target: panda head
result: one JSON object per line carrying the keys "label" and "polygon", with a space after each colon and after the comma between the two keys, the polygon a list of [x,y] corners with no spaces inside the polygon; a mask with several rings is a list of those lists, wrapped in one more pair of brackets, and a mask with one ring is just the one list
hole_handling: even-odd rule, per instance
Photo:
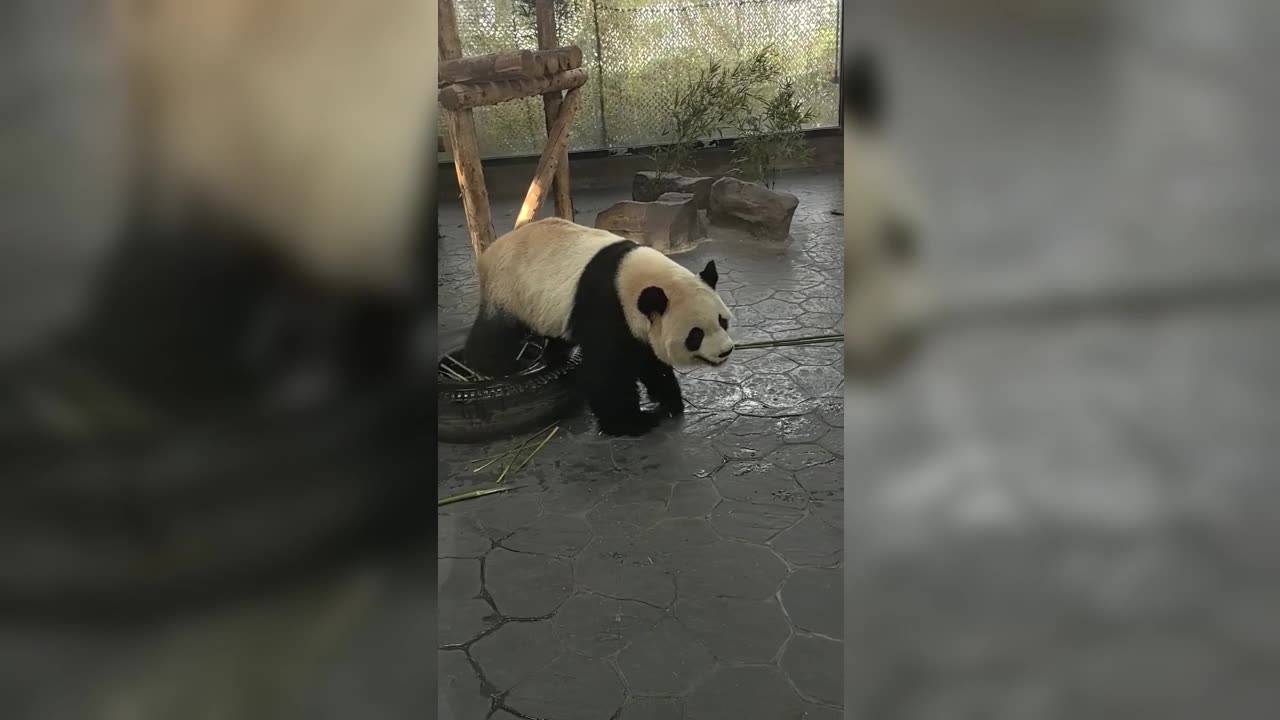
{"label": "panda head", "polygon": [[845,346],[846,372],[872,374],[898,367],[918,344],[927,318],[927,300],[921,268],[922,220],[918,202],[886,140],[886,97],[880,70],[869,51],[848,52],[842,68],[846,119],[845,148]]}
{"label": "panda head", "polygon": [[709,261],[696,277],[687,271],[655,273],[642,285],[636,307],[648,321],[647,340],[655,355],[666,364],[678,368],[714,367],[723,364],[733,351],[735,344],[729,332],[734,317],[715,290],[718,275],[714,261]]}

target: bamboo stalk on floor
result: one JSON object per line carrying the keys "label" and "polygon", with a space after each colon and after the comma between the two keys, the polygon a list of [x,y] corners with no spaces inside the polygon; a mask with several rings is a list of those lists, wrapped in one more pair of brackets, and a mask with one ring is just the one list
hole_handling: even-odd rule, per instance
{"label": "bamboo stalk on floor", "polygon": [[742,343],[736,344],[735,349],[752,349],[782,347],[815,344],[844,341],[844,334],[828,334],[826,335],[806,336],[773,340]]}
{"label": "bamboo stalk on floor", "polygon": [[525,459],[516,469],[516,473],[520,471],[558,432],[559,427],[555,427],[551,432]]}
{"label": "bamboo stalk on floor", "polygon": [[518,452],[526,447],[534,440],[553,428],[558,428],[557,423],[552,423],[527,438],[518,445],[508,450],[498,454],[484,457],[470,461],[475,462],[489,461],[484,464],[474,469],[473,472],[479,472],[488,467],[498,460]]}
{"label": "bamboo stalk on floor", "polygon": [[461,494],[438,500],[438,506],[442,506],[470,499],[481,497],[492,494],[516,489],[523,486],[513,485],[500,487],[480,489]]}
{"label": "bamboo stalk on floor", "polygon": [[[551,432],[530,454],[520,465],[515,468],[517,473],[558,431],[558,425]],[[497,484],[501,484],[506,478],[506,477],[519,458],[519,450],[512,457],[503,470],[496,482]]]}

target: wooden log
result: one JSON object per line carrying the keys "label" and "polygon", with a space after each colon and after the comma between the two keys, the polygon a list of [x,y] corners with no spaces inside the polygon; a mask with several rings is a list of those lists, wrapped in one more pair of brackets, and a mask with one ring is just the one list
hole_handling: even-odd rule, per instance
{"label": "wooden log", "polygon": [[438,74],[438,87],[442,88],[455,83],[479,83],[503,80],[532,79],[547,75],[552,75],[580,67],[582,62],[582,52],[577,46],[571,46],[543,51],[522,51],[474,56],[469,56],[442,62]]}
{"label": "wooden log", "polygon": [[581,92],[581,87],[576,87],[566,93],[557,117],[548,133],[547,143],[537,165],[532,182],[514,226],[518,228],[530,221],[535,217],[544,199],[551,187],[555,170],[561,159],[565,157],[570,126],[574,117]]}
{"label": "wooden log", "polygon": [[[556,162],[553,184],[553,194],[557,216],[570,221],[574,221],[575,215],[572,202],[567,144]],[[536,0],[535,9],[535,23],[538,45],[543,50],[557,47],[558,41],[553,0]],[[563,102],[561,92],[544,93],[543,99],[545,124],[549,134],[560,113]],[[569,47],[576,52],[573,68],[580,67],[582,55],[581,50],[575,46]]]}
{"label": "wooden log", "polygon": [[549,76],[511,80],[502,80],[479,83],[455,83],[439,90],[439,101],[444,108],[450,110],[459,110],[494,105],[531,96],[577,88],[586,83],[587,75],[583,69],[573,69]]}
{"label": "wooden log", "polygon": [[474,56],[462,57],[440,63],[438,73],[438,86],[444,86],[452,83],[496,79],[502,75],[535,75],[533,52],[526,50],[498,53]]}
{"label": "wooden log", "polygon": [[574,45],[562,48],[556,47],[535,52],[526,50],[462,57],[441,63],[438,73],[438,88],[459,82],[475,83],[509,79],[534,78],[540,76],[557,74],[566,70],[579,68],[582,63],[582,51]]}
{"label": "wooden log", "polygon": [[537,75],[549,75],[580,68],[582,64],[582,50],[576,46],[557,47],[553,41],[549,46],[532,53],[533,73]]}
{"label": "wooden log", "polygon": [[[575,217],[572,201],[570,178],[570,169],[568,159],[568,151],[567,146],[562,150],[562,154],[557,163],[553,183],[553,195],[557,216],[567,220],[573,221]],[[544,112],[548,133],[562,110],[563,102],[559,92],[543,95]]]}
{"label": "wooden log", "polygon": [[438,0],[438,53],[440,61],[447,61],[462,58],[461,42],[457,29],[456,13],[454,7],[453,0]]}
{"label": "wooden log", "polygon": [[[474,253],[477,257],[496,237],[480,157],[479,146],[471,110],[457,112],[446,110],[444,115],[459,185],[463,198],[464,212]],[[439,55],[442,62],[461,58],[461,43],[458,35],[453,0],[438,0],[438,29]]]}
{"label": "wooden log", "polygon": [[473,250],[477,258],[494,240],[496,236],[480,158],[479,146],[472,110],[451,111],[445,109],[444,116],[449,135],[458,183],[462,196],[465,215]]}

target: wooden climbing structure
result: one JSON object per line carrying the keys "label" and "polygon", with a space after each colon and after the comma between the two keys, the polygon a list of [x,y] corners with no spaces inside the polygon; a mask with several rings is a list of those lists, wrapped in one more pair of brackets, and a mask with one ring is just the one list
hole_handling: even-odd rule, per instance
{"label": "wooden climbing structure", "polygon": [[588,77],[582,66],[582,51],[576,46],[559,47],[552,0],[535,0],[538,51],[522,50],[468,57],[462,55],[453,0],[439,0],[439,98],[451,148],[472,246],[477,257],[496,237],[481,161],[472,109],[538,95],[543,98],[547,140],[516,222],[517,228],[535,218],[549,190],[553,194],[557,216],[574,220],[567,153],[569,131],[579,102],[579,94]]}

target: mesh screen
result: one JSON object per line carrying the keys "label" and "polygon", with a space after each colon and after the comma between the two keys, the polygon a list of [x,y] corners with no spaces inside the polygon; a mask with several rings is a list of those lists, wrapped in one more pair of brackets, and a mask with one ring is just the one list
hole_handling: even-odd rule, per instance
{"label": "mesh screen", "polygon": [[[795,82],[798,95],[814,112],[814,127],[834,127],[838,120],[838,87],[831,81],[838,64],[838,0],[681,0],[662,2],[651,0],[556,0],[559,45],[577,45],[583,51],[583,66],[591,78],[584,87],[570,138],[570,150],[613,149],[660,143],[666,126],[673,90],[713,59],[730,64],[771,43],[780,51],[787,77]],[[536,48],[532,0],[454,0],[464,56],[522,48]],[[540,154],[546,135],[540,96],[474,110],[481,152],[484,158]]]}

